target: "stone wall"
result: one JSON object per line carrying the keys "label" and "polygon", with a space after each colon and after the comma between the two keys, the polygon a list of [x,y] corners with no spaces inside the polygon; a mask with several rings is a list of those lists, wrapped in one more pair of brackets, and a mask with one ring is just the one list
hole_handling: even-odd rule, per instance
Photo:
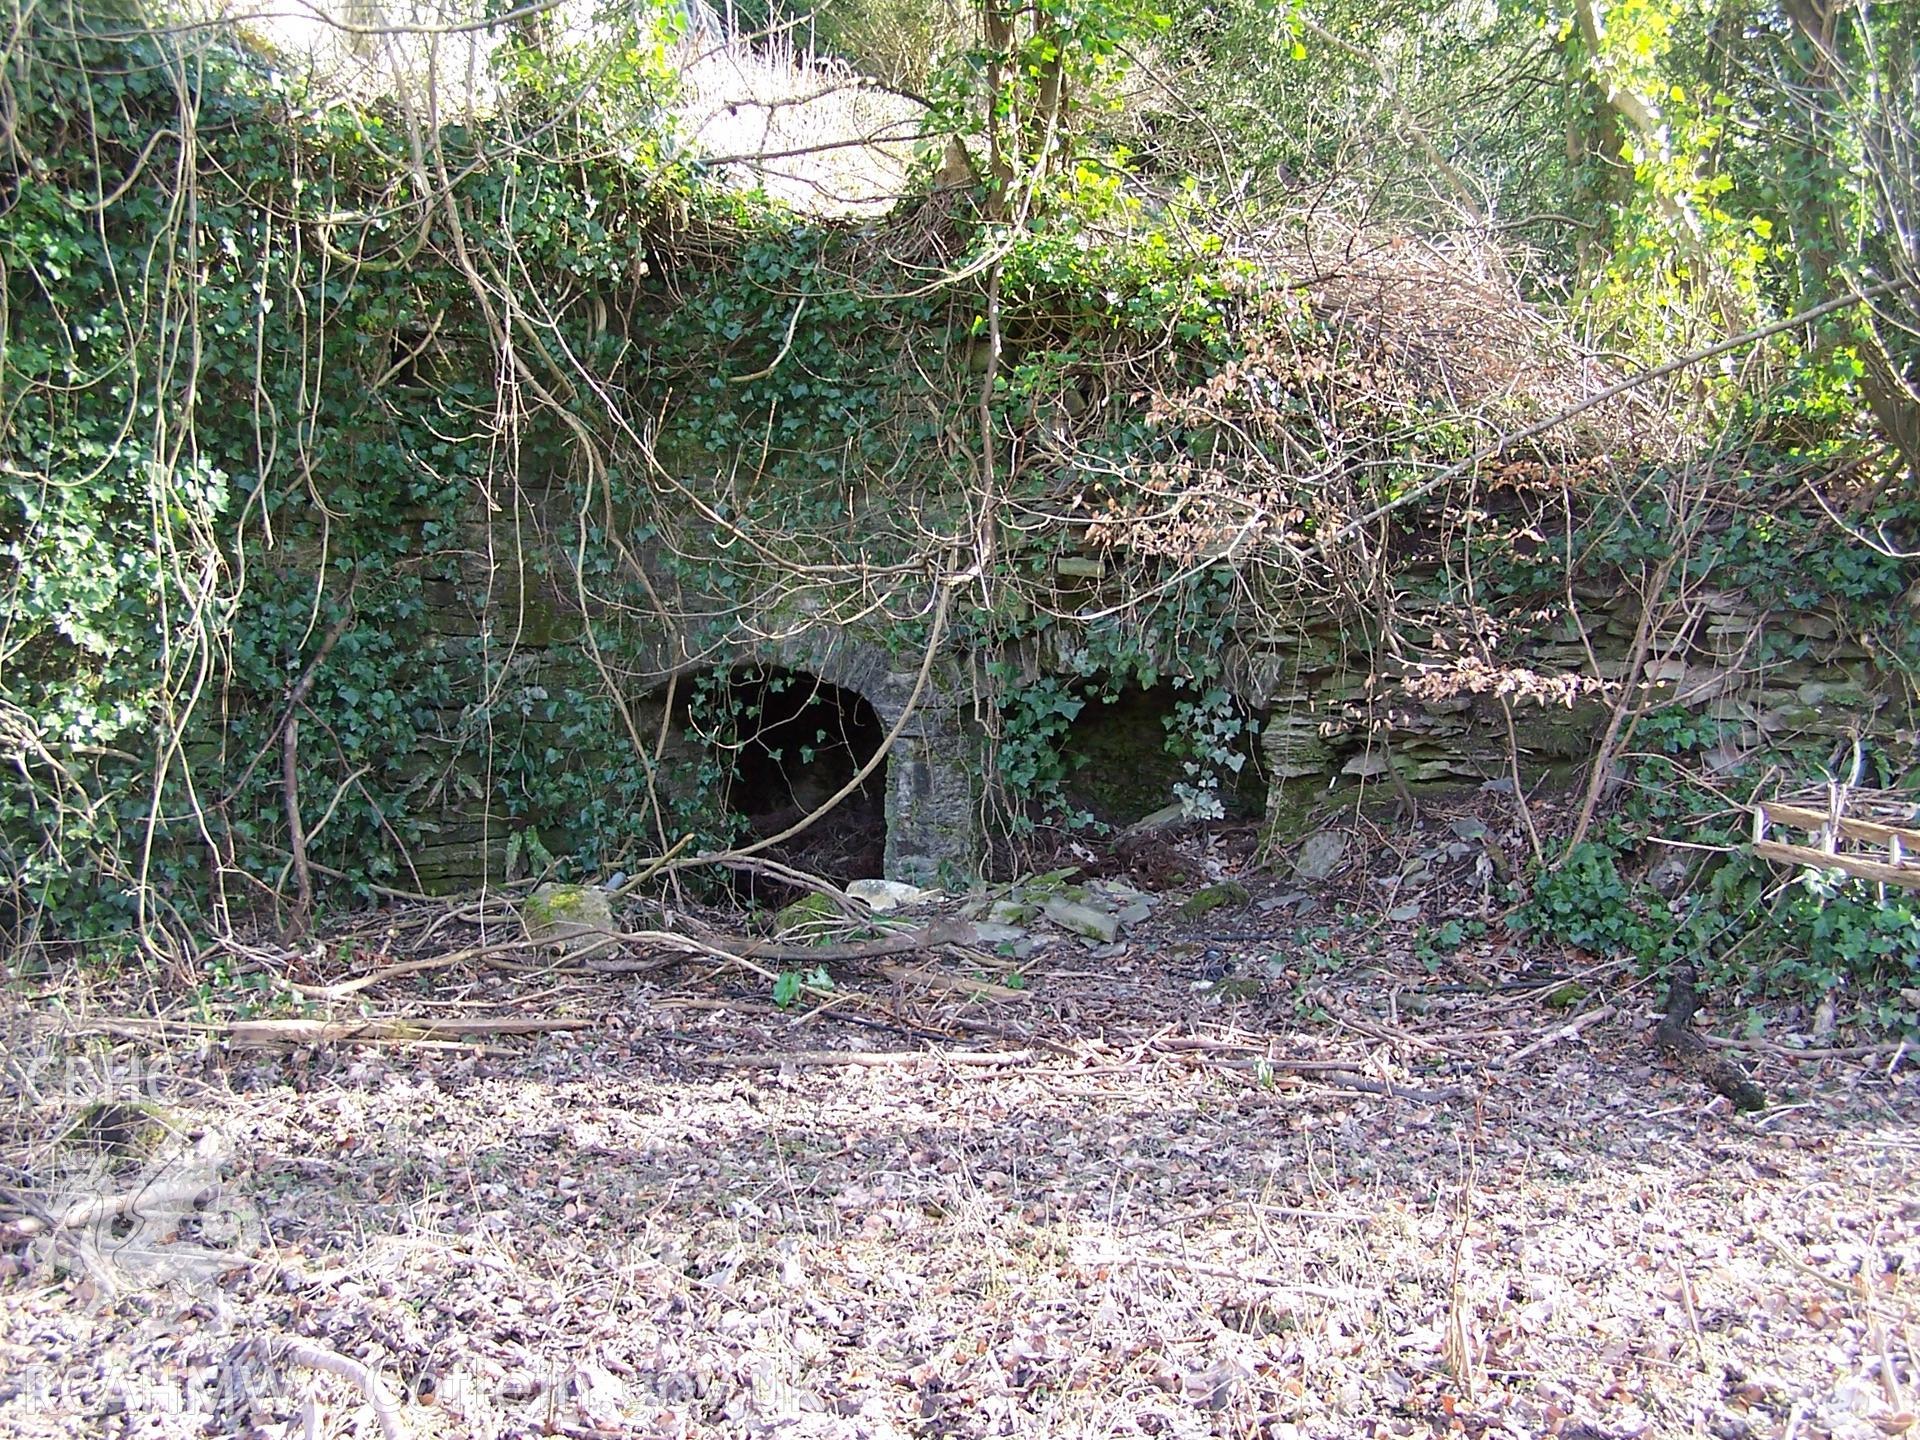
{"label": "stone wall", "polygon": [[[1627,671],[1642,612],[1633,594],[1588,585],[1575,591],[1581,623],[1566,618],[1526,640],[1510,663],[1544,680],[1547,694],[1465,690],[1442,698],[1423,694],[1422,678],[1448,674],[1457,653],[1434,647],[1414,616],[1399,655],[1372,657],[1323,625],[1250,641],[1237,659],[1247,701],[1264,712],[1261,752],[1273,786],[1269,818],[1285,827],[1297,807],[1330,788],[1384,778],[1394,769],[1407,784],[1509,785],[1515,757],[1524,783],[1570,781],[1583,773],[1609,720],[1614,690]],[[1854,740],[1880,745],[1898,769],[1912,765],[1919,722],[1913,689],[1879,667],[1832,613],[1763,613],[1730,594],[1692,596],[1691,619],[1679,615],[1653,628],[1637,697],[1650,709],[1678,705],[1721,723],[1720,757],[1729,763],[1753,749],[1799,739],[1830,739],[1843,769]],[[1762,665],[1754,662],[1769,637],[1787,657]],[[1609,690],[1566,684],[1596,674]]]}
{"label": "stone wall", "polygon": [[[577,600],[561,584],[523,583],[520,566],[488,559],[518,553],[522,540],[496,527],[472,526],[463,549],[445,556],[426,588],[425,647],[473,673],[476,698],[488,673],[507,713],[486,721],[477,703],[446,707],[408,769],[419,775],[414,816],[428,839],[409,851],[413,879],[429,890],[452,891],[506,878],[514,833],[532,832],[542,849],[563,855],[575,839],[568,815],[502,813],[489,772],[489,740],[509,739],[524,752],[558,755],[557,764],[573,768],[611,767],[612,755],[577,748],[564,713],[550,714],[566,691],[604,692],[605,683],[585,650]],[[717,667],[780,666],[865,697],[893,739],[887,754],[885,877],[925,885],[977,874],[981,841],[981,739],[953,665],[935,665],[915,705],[916,670],[902,669],[883,647],[844,629],[790,622],[753,627],[789,632],[777,640],[733,644],[690,658],[662,632],[644,635],[621,700],[636,732],[655,745],[654,780],[662,802],[680,799],[701,756],[668,705],[676,676],[681,703],[694,675]]]}
{"label": "stone wall", "polygon": [[[1227,656],[1230,683],[1242,705],[1258,717],[1269,823],[1286,834],[1329,793],[1398,778],[1410,786],[1510,785],[1514,758],[1524,783],[1576,781],[1608,720],[1610,700],[1590,679],[1620,680],[1641,621],[1632,593],[1595,584],[1574,591],[1575,619],[1540,623],[1504,656],[1503,665],[1539,678],[1548,695],[1435,684],[1458,663],[1441,607],[1401,615],[1394,654],[1374,655],[1359,630],[1318,611],[1238,640]],[[660,638],[623,697],[638,733],[665,739],[656,778],[665,798],[701,758],[666,711],[667,680],[718,665],[778,665],[866,697],[892,740],[887,758],[885,876],[930,885],[977,873],[982,853],[984,745],[966,675],[981,656],[941,656],[910,715],[917,673],[868,636],[787,616],[740,627],[785,635],[690,657]],[[1653,705],[1681,704],[1722,722],[1727,756],[1798,737],[1827,737],[1838,750],[1867,739],[1910,763],[1919,722],[1912,694],[1829,614],[1763,614],[1731,595],[1694,595],[1690,614],[1654,628],[1641,696]],[[584,655],[576,603],[559,587],[520,584],[515,566],[484,561],[513,548],[480,528],[429,588],[428,645],[469,658],[476,678],[492,669],[507,706],[515,744],[589,770],[614,758],[573,747],[547,702],[569,685],[590,691],[603,683]],[[421,885],[456,890],[504,876],[513,832],[532,828],[545,850],[564,854],[572,841],[568,816],[498,814],[487,805],[486,742],[471,707],[450,707],[419,758],[418,814],[430,839],[410,855]],[[1059,625],[1048,642],[1024,647],[1016,670],[1071,674],[1072,625]],[[1764,638],[1784,657],[1755,666]]]}

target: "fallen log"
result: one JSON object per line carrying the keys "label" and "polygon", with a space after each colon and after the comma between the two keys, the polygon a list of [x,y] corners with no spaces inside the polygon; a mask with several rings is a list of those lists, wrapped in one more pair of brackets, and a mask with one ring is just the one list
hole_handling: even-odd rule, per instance
{"label": "fallen log", "polygon": [[[540,968],[558,973],[573,970],[604,974],[646,973],[663,968],[683,956],[744,963],[755,961],[834,963],[900,955],[947,945],[969,945],[979,943],[972,924],[938,918],[925,926],[885,935],[870,941],[839,945],[799,946],[719,933],[696,935],[661,930],[609,931],[599,942],[600,948],[620,944],[647,947],[655,953],[644,957],[601,959],[579,954]],[[442,956],[396,964],[332,985],[310,986],[281,982],[304,999],[344,1000],[381,982],[532,948],[523,939],[463,948]]]}
{"label": "fallen log", "polygon": [[1654,1046],[1719,1094],[1729,1099],[1737,1110],[1752,1111],[1766,1108],[1766,1094],[1736,1061],[1715,1052],[1692,1028],[1692,1019],[1698,1006],[1697,971],[1690,961],[1677,962],[1671,969],[1666,1012],[1654,1032]]}
{"label": "fallen log", "polygon": [[830,962],[885,957],[948,945],[970,945],[978,942],[977,932],[969,922],[936,918],[924,926],[897,932],[869,941],[840,945],[796,946],[736,937],[708,937],[706,943],[729,951],[738,958]]}

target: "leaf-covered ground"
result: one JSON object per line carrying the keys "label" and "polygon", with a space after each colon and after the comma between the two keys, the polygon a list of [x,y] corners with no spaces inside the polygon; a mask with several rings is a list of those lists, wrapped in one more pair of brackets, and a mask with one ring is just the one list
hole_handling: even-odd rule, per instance
{"label": "leaf-covered ground", "polygon": [[764,981],[715,964],[619,978],[487,969],[395,979],[360,997],[378,1015],[587,1017],[592,1028],[534,1037],[265,1051],[112,1030],[125,997],[58,986],[11,1014],[5,1248],[0,1250],[0,1431],[10,1435],[803,1436],[1872,1436],[1905,1432],[1920,1395],[1920,1102],[1911,1055],[1881,1048],[1798,1057],[1766,1044],[1740,1052],[1774,1097],[1767,1111],[1741,1116],[1650,1050],[1658,996],[1625,972],[1557,957],[1482,943],[1439,958],[1399,926],[1313,926],[1289,902],[1144,923],[1112,949],[1037,929],[1024,990],[987,999],[846,965],[830,1000],[774,1009]]}

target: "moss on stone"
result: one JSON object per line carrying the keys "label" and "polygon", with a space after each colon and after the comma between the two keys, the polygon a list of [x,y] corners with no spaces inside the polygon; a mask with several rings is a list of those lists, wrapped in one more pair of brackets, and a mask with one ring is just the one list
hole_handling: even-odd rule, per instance
{"label": "moss on stone", "polygon": [[776,933],[818,928],[841,917],[841,910],[827,895],[816,893],[806,896],[782,908],[775,916],[774,927]]}
{"label": "moss on stone", "polygon": [[574,918],[584,910],[586,903],[583,887],[571,886],[544,887],[528,899],[525,914],[532,923],[549,924],[559,920]]}
{"label": "moss on stone", "polygon": [[1236,882],[1227,881],[1206,887],[1198,891],[1181,905],[1181,915],[1187,919],[1198,919],[1217,909],[1228,906],[1239,907],[1249,903],[1252,897],[1246,887]]}
{"label": "moss on stone", "polygon": [[549,883],[538,887],[523,904],[521,914],[528,938],[536,943],[564,942],[585,935],[606,935],[614,930],[609,897],[604,891],[589,886]]}
{"label": "moss on stone", "polygon": [[1316,778],[1312,780],[1283,780],[1275,783],[1269,788],[1265,822],[1261,836],[1261,854],[1268,857],[1287,848],[1318,827],[1323,817],[1323,803],[1327,793],[1323,782]]}
{"label": "moss on stone", "polygon": [[1585,986],[1575,982],[1567,982],[1554,989],[1544,997],[1545,1002],[1550,1008],[1561,1009],[1569,1009],[1587,997],[1589,992]]}

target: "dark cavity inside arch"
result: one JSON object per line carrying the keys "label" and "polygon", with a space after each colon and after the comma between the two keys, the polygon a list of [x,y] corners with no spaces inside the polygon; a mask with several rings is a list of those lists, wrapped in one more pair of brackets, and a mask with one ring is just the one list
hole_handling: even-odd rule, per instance
{"label": "dark cavity inside arch", "polygon": [[[732,771],[726,790],[727,808],[744,821],[746,839],[763,839],[786,830],[836,795],[884,745],[885,726],[867,698],[802,671],[774,666],[744,666],[728,672],[723,699],[734,720]],[[800,833],[769,852],[770,857],[838,884],[883,874],[886,833],[886,760],[882,761],[846,798]]]}
{"label": "dark cavity inside arch", "polygon": [[[1071,724],[1061,746],[1068,772],[1063,788],[1069,805],[1110,826],[1125,827],[1146,818],[1177,799],[1175,785],[1194,782],[1185,768],[1184,757],[1168,746],[1171,734],[1180,724],[1179,702],[1194,700],[1195,692],[1164,681],[1152,688],[1089,684],[1080,691],[1085,704]],[[1268,794],[1256,740],[1258,717],[1235,703],[1232,711],[1242,726],[1229,747],[1240,755],[1240,770],[1221,767],[1218,793],[1227,820],[1256,820],[1264,816]]]}

